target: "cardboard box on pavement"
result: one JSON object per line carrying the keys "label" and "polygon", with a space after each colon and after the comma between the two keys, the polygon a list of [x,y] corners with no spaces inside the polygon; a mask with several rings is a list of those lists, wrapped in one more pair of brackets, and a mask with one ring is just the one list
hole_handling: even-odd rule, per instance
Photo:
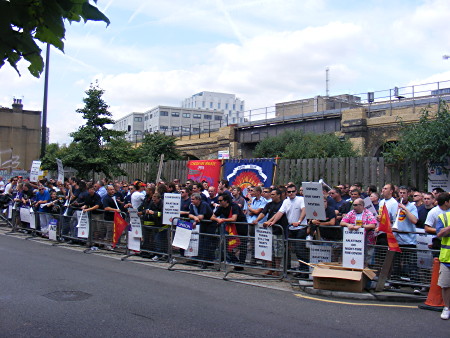
{"label": "cardboard box on pavement", "polygon": [[319,263],[314,269],[312,274],[313,278],[313,285],[315,289],[320,289],[337,291],[358,292],[362,292],[366,286],[368,281],[373,279],[375,276],[375,272],[370,269],[359,269],[345,268],[334,263]]}

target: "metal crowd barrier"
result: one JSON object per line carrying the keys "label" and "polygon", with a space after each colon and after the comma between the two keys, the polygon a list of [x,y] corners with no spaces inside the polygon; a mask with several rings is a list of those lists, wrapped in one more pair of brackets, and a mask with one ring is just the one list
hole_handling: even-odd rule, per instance
{"label": "metal crowd barrier", "polygon": [[[280,231],[281,235],[273,236],[271,249],[273,256],[273,261],[255,259],[255,240],[254,231],[250,231],[253,224],[235,222],[236,226],[246,227],[245,235],[229,234],[226,230],[226,223],[219,226],[214,222],[204,220],[200,226],[195,245],[195,235],[192,247],[185,251],[171,246],[175,235],[177,218],[175,218],[170,226],[158,226],[142,222],[142,236],[140,256],[170,263],[169,270],[184,270],[175,265],[189,265],[196,264],[203,268],[208,266],[219,271],[223,269],[225,279],[239,279],[238,275],[245,275],[245,279],[280,279],[287,278],[311,280],[311,268],[306,264],[299,263],[299,260],[308,263],[331,262],[342,262],[342,241],[321,239],[308,240],[289,231],[290,238],[280,225],[275,225]],[[14,208],[4,216],[6,225],[12,227],[11,232],[23,232],[29,234],[31,239],[37,236],[49,238],[48,224],[52,221],[57,243],[78,244],[89,247],[85,252],[92,252],[91,248],[111,250],[113,222],[104,220],[104,211],[100,210],[94,214],[88,213],[89,221],[89,233],[82,238],[77,227],[79,210],[73,208],[64,214],[55,214],[38,212],[30,213],[30,207],[23,206]],[[390,275],[386,284],[394,288],[399,286],[427,288],[431,280],[433,258],[439,254],[439,250],[432,250],[428,248],[401,247],[402,253],[395,253]],[[365,252],[366,266],[374,270],[379,274],[386,259],[388,247],[381,245],[366,245]],[[124,231],[114,252],[127,254],[131,251],[127,249],[128,231]],[[340,227],[327,227],[321,226],[320,229],[343,229]],[[231,276],[232,271],[237,274]]]}
{"label": "metal crowd barrier", "polygon": [[[285,251],[284,230],[282,226],[275,224],[272,228],[277,228],[282,234],[273,236],[271,228],[263,228],[269,232],[272,237],[272,243],[271,247],[266,249],[272,254],[272,260],[257,259],[255,256],[255,235],[249,235],[255,233],[252,228],[257,226],[249,223],[234,222],[237,227],[242,226],[247,226],[246,235],[238,235],[226,233],[226,223],[222,224],[222,231],[224,239],[222,248],[224,260],[224,280],[252,279],[256,280],[261,279],[273,279],[280,280],[285,277],[285,264],[282,263],[285,256]],[[232,272],[247,276],[244,278],[234,277],[227,277]],[[232,270],[228,269],[233,266]]]}
{"label": "metal crowd barrier", "polygon": [[[171,265],[168,270],[187,270],[183,268],[174,268],[175,265],[183,264],[184,265],[195,265],[204,270],[207,269],[221,270],[222,254],[222,247],[223,237],[220,230],[221,228],[216,223],[209,220],[205,220],[196,225],[195,231],[192,235],[189,247],[186,250],[174,247],[170,244],[171,252]],[[174,218],[171,230],[171,239],[170,243],[172,243],[175,236],[177,220],[191,221],[187,218]]]}

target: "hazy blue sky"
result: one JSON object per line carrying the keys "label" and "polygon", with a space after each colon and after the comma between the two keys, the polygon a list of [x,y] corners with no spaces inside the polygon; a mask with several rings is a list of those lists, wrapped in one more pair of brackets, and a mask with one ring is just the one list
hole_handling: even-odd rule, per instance
{"label": "hazy blue sky", "polygon": [[[180,105],[181,100],[201,91],[217,91],[235,94],[246,101],[246,110],[275,105],[274,103],[325,94],[325,68],[330,68],[330,95],[348,93],[353,94],[414,84],[450,80],[450,60],[443,60],[441,55],[450,54],[450,0],[360,1],[316,0],[208,1],[98,0],[99,7],[112,21],[108,28],[104,23],[68,24],[64,55],[52,48],[50,66],[48,122],[51,142],[70,142],[69,133],[77,129],[83,119],[74,111],[81,106],[84,92],[92,81],[98,79],[101,87],[106,90],[104,97],[116,119],[135,111],[142,112],[158,105]],[[21,78],[6,64],[0,71],[0,105],[10,107],[14,97],[23,99],[25,109],[42,110],[43,79],[35,79],[26,72],[26,62],[21,62]]]}

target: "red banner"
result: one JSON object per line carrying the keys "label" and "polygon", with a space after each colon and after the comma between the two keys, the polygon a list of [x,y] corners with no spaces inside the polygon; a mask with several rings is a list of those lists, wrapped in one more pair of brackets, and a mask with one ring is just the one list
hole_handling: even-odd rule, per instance
{"label": "red banner", "polygon": [[206,181],[209,184],[207,185],[216,187],[218,186],[218,182],[220,178],[221,160],[192,160],[188,162],[188,175],[187,179],[191,179],[198,182]]}

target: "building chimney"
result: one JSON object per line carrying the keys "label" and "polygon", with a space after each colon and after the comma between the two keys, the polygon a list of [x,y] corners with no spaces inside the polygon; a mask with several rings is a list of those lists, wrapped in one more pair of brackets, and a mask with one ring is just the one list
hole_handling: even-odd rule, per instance
{"label": "building chimney", "polygon": [[12,106],[13,112],[22,112],[23,108],[22,99],[18,99],[14,98],[13,100],[13,104]]}

